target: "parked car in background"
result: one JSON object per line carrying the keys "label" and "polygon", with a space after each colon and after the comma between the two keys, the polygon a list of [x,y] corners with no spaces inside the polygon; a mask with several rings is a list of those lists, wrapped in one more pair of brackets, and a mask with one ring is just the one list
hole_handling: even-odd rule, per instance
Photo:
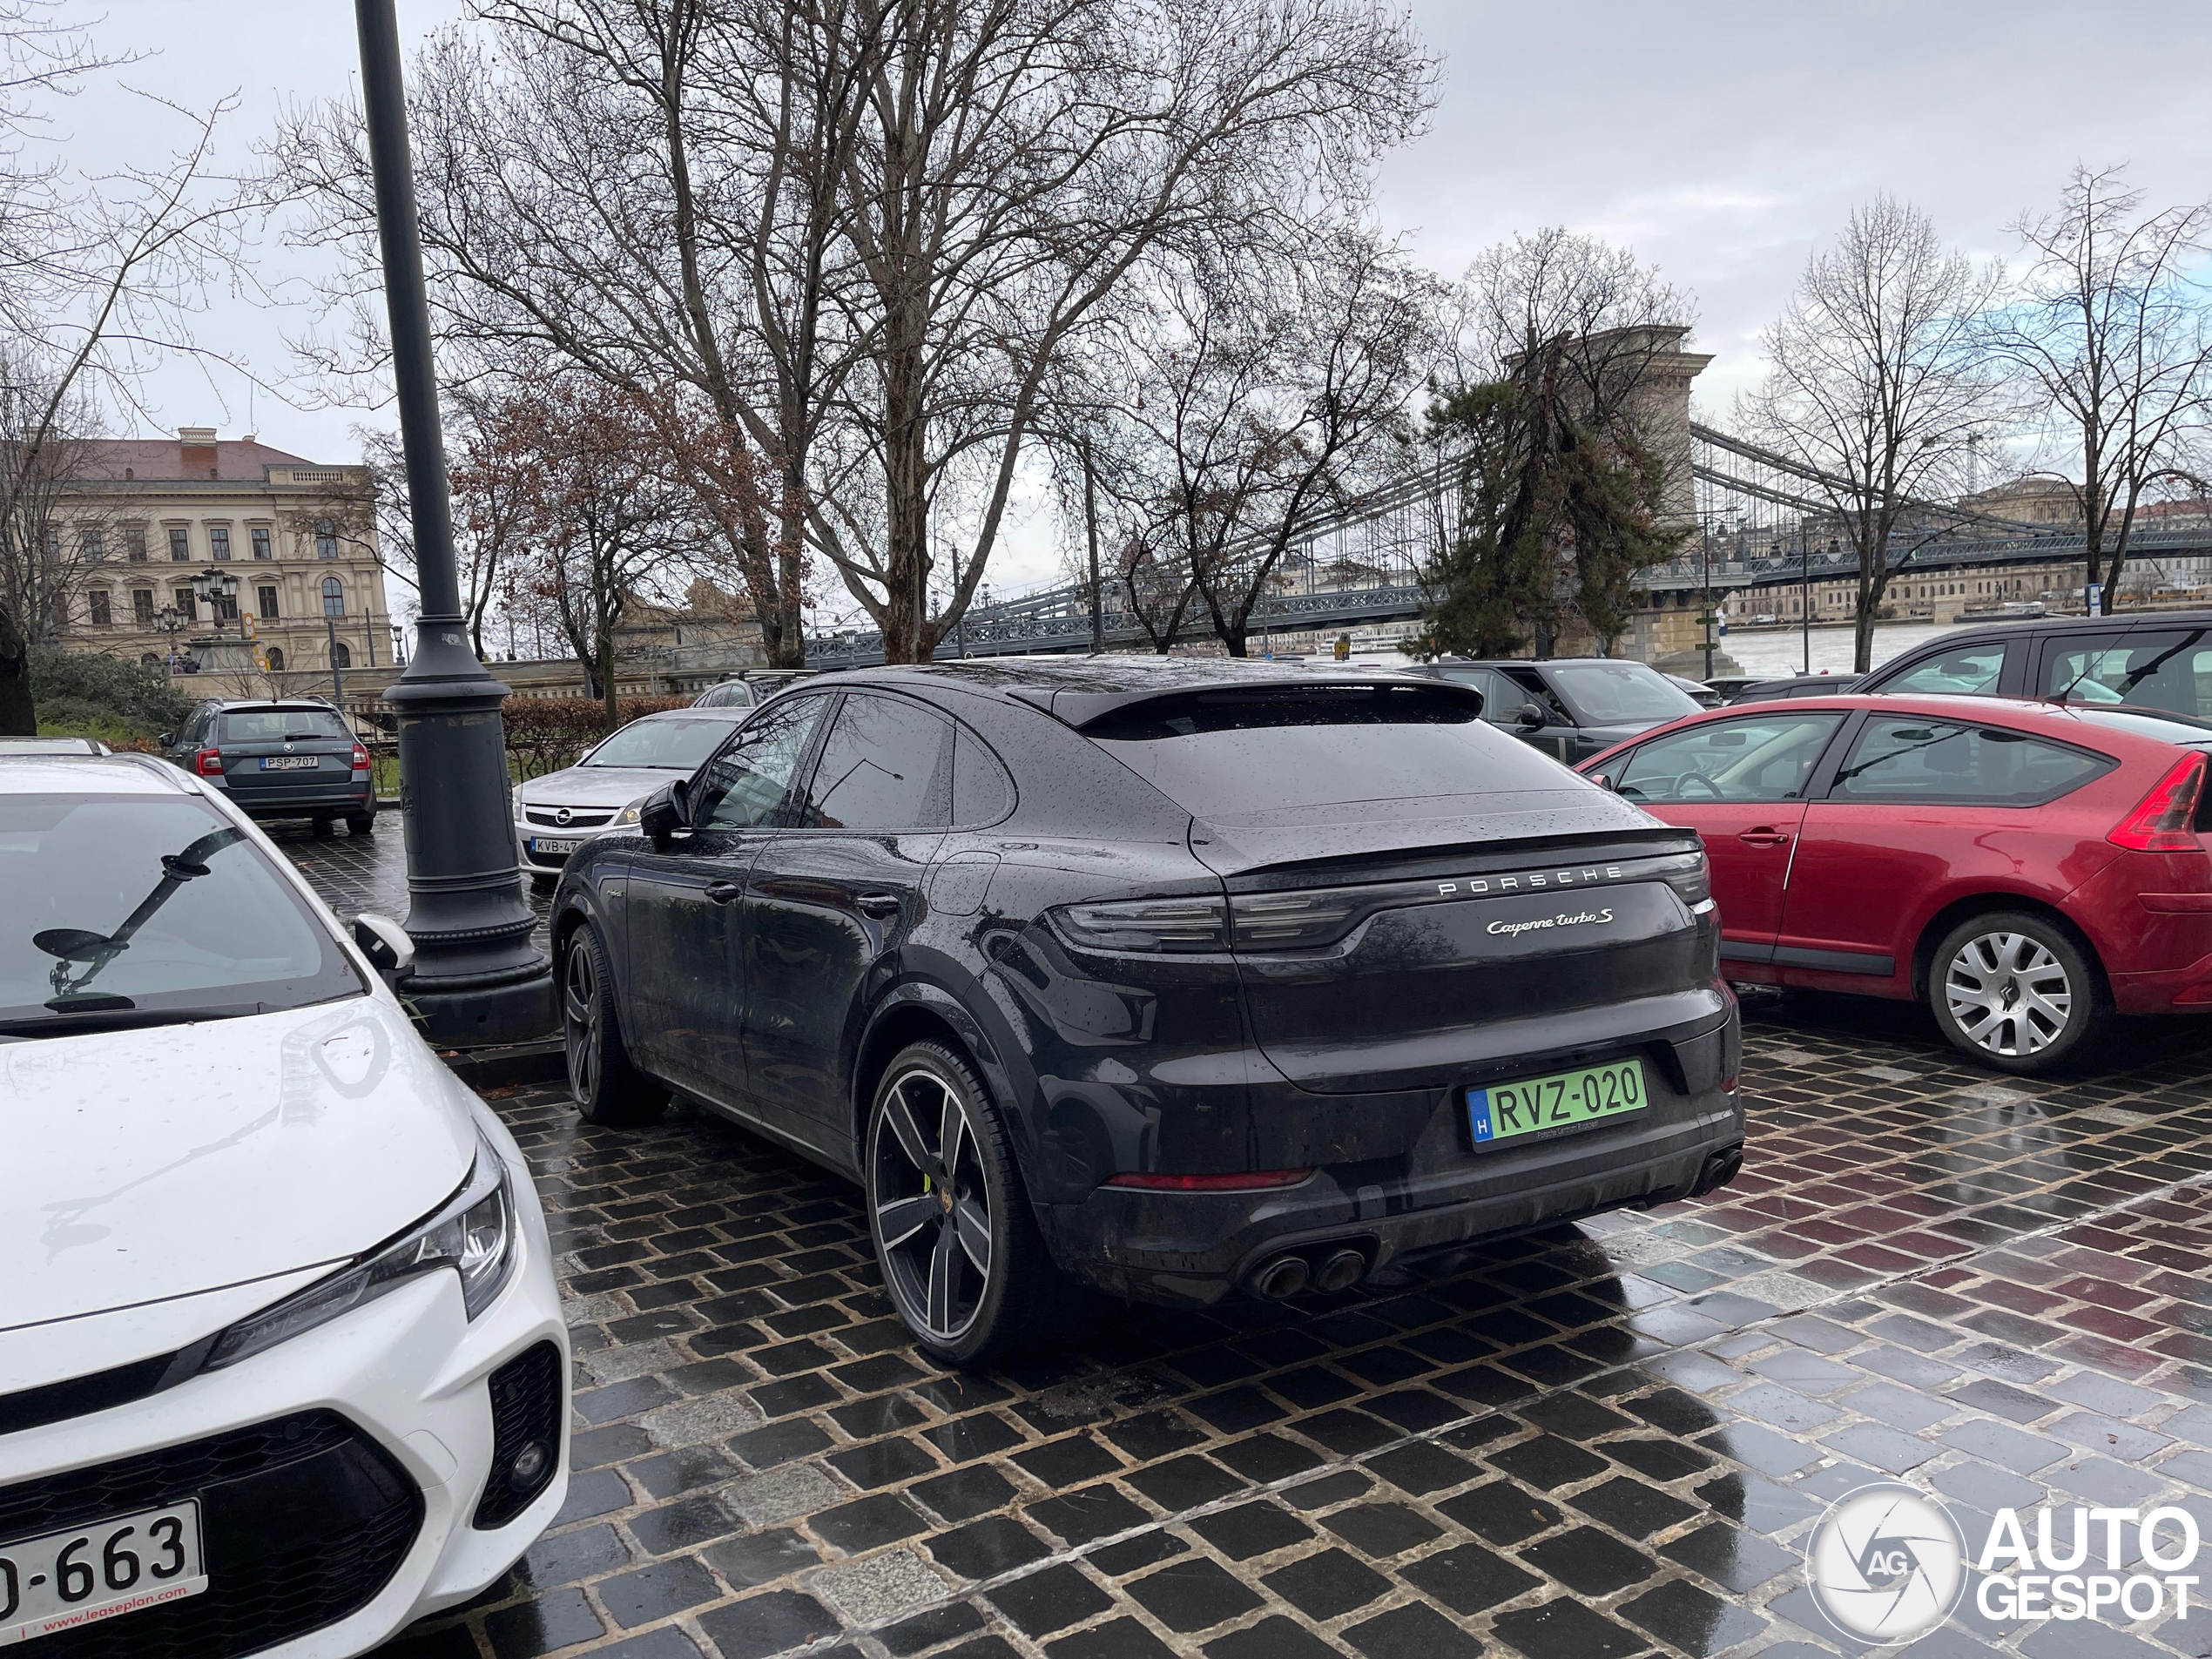
{"label": "parked car in background", "polygon": [[1704,683],[1708,690],[1719,695],[1724,704],[1743,689],[1752,685],[1761,683],[1761,677],[1745,675],[1714,677]]}
{"label": "parked car in background", "polygon": [[1288,665],[1105,657],[1005,659],[855,671],[787,691],[755,713],[699,771],[655,792],[635,826],[598,836],[571,858],[552,907],[572,1093],[590,1122],[649,1121],[675,1091],[861,1182],[887,1294],[923,1347],[945,1361],[974,1362],[1035,1328],[1062,1271],[1123,1297],[1201,1307],[1232,1294],[1340,1291],[1394,1262],[1560,1217],[1710,1190],[1741,1162],[1740,1036],[1695,838],[1572,776],[1486,723],[1462,687],[1393,672],[1331,676]]}
{"label": "parked car in background", "polygon": [[1427,663],[1408,663],[1401,671],[1474,686],[1485,698],[1484,718],[1570,765],[1642,732],[1698,711],[1699,705],[1670,678],[1641,662],[1610,658],[1562,658],[1541,661],[1498,660],[1486,661],[1446,658]]}
{"label": "parked car in background", "polygon": [[158,739],[165,758],[225,794],[249,816],[260,820],[309,819],[317,834],[326,834],[341,816],[352,833],[367,834],[374,828],[375,799],[369,755],[336,708],[321,699],[210,699],[199,704],[179,729]]}
{"label": "parked car in background", "polygon": [[1847,694],[1858,689],[1858,676],[1816,674],[1755,681],[1741,685],[1725,700],[1729,705],[1788,698]]}
{"label": "parked car in background", "polygon": [[1712,708],[1721,706],[1726,699],[1720,691],[1705,684],[1668,673],[1664,678],[1683,691],[1701,708]]}
{"label": "parked car in background", "polygon": [[698,706],[643,716],[602,739],[573,765],[520,784],[512,792],[513,814],[524,865],[535,881],[550,886],[572,854],[592,836],[610,826],[637,821],[632,807],[671,776],[693,772],[750,711],[749,706]]}
{"label": "parked car in background", "polygon": [[[0,1638],[34,1654],[94,1656],[357,1655],[499,1579],[555,1517],[566,1491],[568,1343],[549,1240],[527,1164],[502,1123],[430,1052],[375,966],[225,790],[145,756],[63,757],[0,754],[0,1121],[7,1124],[7,1194],[0,1226]],[[402,967],[412,948],[395,923],[358,924],[386,965]]]}
{"label": "parked car in background", "polygon": [[1699,833],[1711,861],[1727,973],[1735,979],[1926,1001],[1947,1038],[1967,1054],[2006,1070],[2039,1071],[2090,1053],[2114,1015],[2212,1011],[2212,860],[2202,835],[2212,824],[2203,785],[2212,723],[2091,705],[2066,707],[1995,698],[1849,696],[1730,707],[1666,727],[1585,763],[1581,770],[1657,818]]}
{"label": "parked car in background", "polygon": [[750,709],[797,681],[809,677],[811,670],[746,670],[724,679],[698,695],[691,705],[696,708]]}
{"label": "parked car in background", "polygon": [[2108,617],[2063,617],[1973,626],[1951,631],[1870,672],[1857,690],[1885,694],[1987,695],[2080,704],[2124,705],[2197,718],[2212,718],[2212,611],[2123,613]]}

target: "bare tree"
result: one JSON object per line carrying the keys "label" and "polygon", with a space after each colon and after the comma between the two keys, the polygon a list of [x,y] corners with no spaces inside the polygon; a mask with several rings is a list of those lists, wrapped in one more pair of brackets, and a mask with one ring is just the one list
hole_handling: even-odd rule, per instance
{"label": "bare tree", "polygon": [[1979,318],[1999,290],[2000,273],[1944,247],[1931,221],[1917,209],[1884,195],[1853,212],[1838,242],[1811,257],[1786,310],[1763,336],[1770,372],[1761,388],[1739,404],[1738,421],[1753,435],[1827,481],[1818,485],[1858,560],[1854,662],[1857,672],[1869,670],[1874,624],[1892,574],[1916,550],[1914,503],[1949,492],[1975,433],[1993,418],[1996,390],[1981,344]]}
{"label": "bare tree", "polygon": [[2078,476],[2070,480],[2084,528],[2087,583],[2102,585],[2101,609],[2109,614],[2120,595],[2139,509],[2160,483],[2203,484],[2187,451],[2212,409],[2212,336],[2202,273],[2212,231],[2212,201],[2142,213],[2143,192],[2126,187],[2122,168],[2075,166],[2055,213],[2022,216],[2012,226],[2031,260],[2017,290],[1987,316],[1983,341],[1994,355],[2029,384],[2065,445],[2074,451]]}
{"label": "bare tree", "polygon": [[[808,553],[820,555],[880,627],[894,661],[928,656],[983,580],[1047,374],[1144,256],[1166,242],[1296,216],[1316,185],[1362,172],[1374,152],[1413,130],[1431,98],[1432,71],[1407,28],[1363,0],[483,0],[495,44],[445,38],[415,75],[423,229],[443,332],[489,351],[548,349],[658,410],[708,521],[734,550],[775,661],[798,661],[798,610]],[[307,236],[350,243],[368,271],[373,204],[356,114],[322,110],[291,123],[277,152],[282,177],[315,207]],[[956,543],[942,607],[929,604],[936,541]]]}
{"label": "bare tree", "polygon": [[[199,351],[188,322],[209,280],[237,267],[236,224],[247,199],[212,179],[208,155],[216,123],[232,106],[227,100],[202,115],[149,99],[185,123],[184,140],[167,159],[90,180],[72,173],[61,158],[42,164],[30,155],[53,98],[65,96],[84,76],[130,59],[105,56],[58,8],[33,0],[0,0],[0,346],[5,346],[10,454],[0,467],[0,535],[20,543],[9,563],[44,560],[46,529],[37,529],[35,550],[23,541],[45,509],[38,503],[81,465],[81,445],[104,401],[135,408],[138,378],[160,356]],[[28,653],[51,620],[51,605],[66,604],[65,561],[49,560],[41,576],[22,570],[0,597],[0,735],[36,732]]]}
{"label": "bare tree", "polygon": [[[1254,608],[1278,586],[1285,556],[1363,483],[1381,478],[1384,455],[1411,433],[1408,405],[1430,363],[1440,288],[1372,234],[1341,226],[1264,260],[1206,260],[1164,275],[1134,348],[1138,381],[1123,417],[1137,442],[1136,469],[1150,478],[1150,521],[1133,539],[1123,574],[1134,598],[1142,584],[1130,581],[1156,560],[1181,580],[1165,619],[1173,625],[1193,600],[1231,657],[1245,655]],[[1168,643],[1147,619],[1157,648]]]}
{"label": "bare tree", "polygon": [[1687,428],[1669,380],[1695,315],[1694,301],[1624,250],[1554,227],[1496,245],[1477,258],[1460,287],[1445,385],[1429,415],[1434,464],[1449,469],[1462,509],[1425,573],[1433,597],[1426,617],[1426,649],[1506,655],[1534,643],[1542,653],[1570,626],[1584,625],[1605,651],[1628,625],[1635,572],[1673,555],[1692,514]]}
{"label": "bare tree", "polygon": [[529,598],[548,612],[583,670],[589,693],[603,700],[609,730],[617,722],[617,632],[633,599],[651,598],[684,584],[685,551],[696,539],[691,502],[637,412],[620,394],[581,375],[544,388],[526,426],[517,410],[511,440],[519,462],[516,488],[527,492],[526,516],[520,526],[522,585]]}

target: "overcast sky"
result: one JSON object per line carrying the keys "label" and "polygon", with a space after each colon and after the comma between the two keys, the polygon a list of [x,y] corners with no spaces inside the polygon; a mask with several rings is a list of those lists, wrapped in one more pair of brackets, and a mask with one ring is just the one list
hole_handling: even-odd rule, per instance
{"label": "overcast sky", "polygon": [[[1380,179],[1379,212],[1426,263],[1455,276],[1484,245],[1552,223],[1627,245],[1698,298],[1700,347],[1717,355],[1696,390],[1716,411],[1757,374],[1757,340],[1808,256],[1867,195],[1886,190],[1926,208],[1946,237],[1975,253],[2009,253],[2004,225],[2024,208],[2049,204],[2074,162],[2132,161],[2132,178],[2159,203],[2212,194],[2212,132],[2203,90],[2212,56],[2212,3],[2192,0],[1586,0],[1569,5],[1413,0],[1417,25],[1444,61],[1442,98],[1428,136],[1389,160]],[[356,71],[351,6],[341,0],[106,0],[103,41],[137,44],[157,56],[118,77],[192,105],[237,91],[243,103],[226,128],[225,153],[240,165],[283,102],[341,93]],[[260,391],[249,397],[241,375],[175,365],[154,381],[151,425],[213,424],[321,461],[357,455],[350,428],[381,412],[288,407]],[[93,164],[118,161],[173,138],[174,124],[110,84],[67,105],[59,122],[74,152]],[[311,322],[304,293],[292,309],[217,295],[203,326],[205,341],[280,383],[293,376],[285,341]],[[1005,592],[1051,573],[1045,535],[1034,528],[994,583]],[[399,0],[408,38],[468,15],[462,0]],[[280,288],[305,268],[280,247],[261,253],[262,280]]]}

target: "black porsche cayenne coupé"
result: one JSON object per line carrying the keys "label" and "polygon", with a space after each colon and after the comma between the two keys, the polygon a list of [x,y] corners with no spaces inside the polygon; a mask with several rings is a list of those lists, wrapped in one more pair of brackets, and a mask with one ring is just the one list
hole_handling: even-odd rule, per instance
{"label": "black porsche cayenne coup\u00e9", "polygon": [[697,774],[652,796],[636,830],[597,838],[570,862],[553,907],[573,1091],[589,1120],[620,1123],[658,1115],[672,1089],[862,1182],[887,1285],[920,1339],[946,1359],[973,1360],[1021,1334],[1061,1273],[1130,1298],[1203,1305],[1238,1290],[1276,1297],[1344,1289],[1390,1264],[1575,1216],[1707,1191],[1734,1175],[1743,1143],[1737,1012],[1717,969],[1716,921],[1701,846],[1486,723],[1470,688],[1386,672],[1325,676],[1260,664],[1123,658],[989,660],[839,674],[766,703]]}

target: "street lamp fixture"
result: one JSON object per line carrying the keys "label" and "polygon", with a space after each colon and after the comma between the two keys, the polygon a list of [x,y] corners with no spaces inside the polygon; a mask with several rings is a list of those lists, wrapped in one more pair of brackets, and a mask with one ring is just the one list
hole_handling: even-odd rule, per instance
{"label": "street lamp fixture", "polygon": [[[192,576],[191,583],[195,597],[211,607],[217,638],[220,638],[226,613],[234,611],[240,583],[233,573],[210,569]],[[244,638],[242,621],[239,638]]]}
{"label": "street lamp fixture", "polygon": [[181,669],[185,672],[197,671],[197,662],[187,658],[181,660],[176,646],[176,637],[186,626],[186,619],[175,605],[161,606],[154,617],[154,626],[165,637],[165,672],[172,678]]}
{"label": "street lamp fixture", "polygon": [[509,692],[471,650],[460,596],[409,145],[395,0],[355,0],[362,91],[421,600],[415,648],[405,672],[384,693],[396,711],[411,902],[406,926],[415,947],[413,962],[399,986],[434,1042],[485,1045],[545,1037],[555,1028],[551,960],[531,941],[536,921],[524,897],[513,827],[501,706]]}

